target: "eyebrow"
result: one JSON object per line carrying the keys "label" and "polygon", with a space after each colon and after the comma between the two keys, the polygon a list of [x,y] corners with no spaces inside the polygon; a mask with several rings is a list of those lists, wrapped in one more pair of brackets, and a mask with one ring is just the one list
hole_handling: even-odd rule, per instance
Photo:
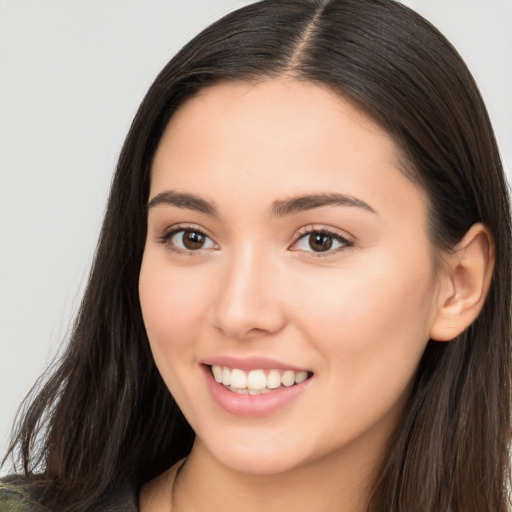
{"label": "eyebrow", "polygon": [[213,204],[192,194],[184,193],[180,193],[172,191],[167,191],[158,194],[148,202],[148,209],[164,204],[201,212],[210,215],[217,216],[217,210]]}
{"label": "eyebrow", "polygon": [[[358,207],[373,213],[377,212],[365,202],[355,197],[336,193],[326,193],[324,194],[314,194],[299,196],[283,200],[277,200],[272,203],[271,213],[275,216],[280,217],[295,213],[326,206],[343,206]],[[173,191],[166,191],[158,194],[148,202],[148,209],[164,204],[201,212],[209,215],[218,216],[217,210],[213,204],[197,196],[187,193],[180,193]]]}
{"label": "eyebrow", "polygon": [[358,207],[373,213],[377,213],[369,204],[355,197],[336,193],[328,193],[326,194],[316,194],[300,196],[280,201],[275,201],[272,206],[272,214],[279,217],[316,208],[327,206],[343,206]]}

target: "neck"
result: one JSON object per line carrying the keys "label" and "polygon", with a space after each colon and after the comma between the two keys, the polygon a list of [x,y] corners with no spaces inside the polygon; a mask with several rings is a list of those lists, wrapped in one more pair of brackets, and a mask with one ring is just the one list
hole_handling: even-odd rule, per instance
{"label": "neck", "polygon": [[179,475],[174,491],[174,512],[224,512],[228,510],[243,510],[247,512],[281,512],[290,510],[324,512],[361,512],[365,511],[376,468],[375,459],[371,464],[360,452],[356,458],[347,447],[343,453],[333,453],[321,459],[281,473],[269,475],[254,474],[235,471],[223,465],[212,456],[200,441],[196,440],[189,458]]}

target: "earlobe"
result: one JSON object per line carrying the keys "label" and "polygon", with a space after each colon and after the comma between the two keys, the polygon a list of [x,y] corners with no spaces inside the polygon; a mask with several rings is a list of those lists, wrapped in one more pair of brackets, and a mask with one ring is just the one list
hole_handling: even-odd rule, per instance
{"label": "earlobe", "polygon": [[477,223],[472,226],[450,253],[445,256],[445,269],[441,281],[436,314],[430,330],[430,338],[437,341],[450,341],[463,332],[473,322],[480,312],[484,304],[490,286],[494,265],[494,241],[491,233],[483,224]]}

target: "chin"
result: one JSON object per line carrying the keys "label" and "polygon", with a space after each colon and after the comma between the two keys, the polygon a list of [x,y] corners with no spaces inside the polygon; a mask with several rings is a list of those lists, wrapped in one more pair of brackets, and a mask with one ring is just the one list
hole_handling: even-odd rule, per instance
{"label": "chin", "polygon": [[262,453],[260,449],[260,453],[237,452],[233,451],[228,453],[224,452],[217,457],[219,461],[225,466],[236,472],[254,475],[274,475],[291,471],[301,464],[295,455],[292,457],[282,453],[278,453],[274,452],[270,454],[268,452]]}
{"label": "chin", "polygon": [[237,434],[222,431],[219,436],[206,436],[201,443],[211,456],[224,466],[237,472],[255,475],[268,475],[284,473],[309,462],[312,458],[311,451],[306,442],[292,439],[289,435],[274,432],[269,434],[245,431]]}

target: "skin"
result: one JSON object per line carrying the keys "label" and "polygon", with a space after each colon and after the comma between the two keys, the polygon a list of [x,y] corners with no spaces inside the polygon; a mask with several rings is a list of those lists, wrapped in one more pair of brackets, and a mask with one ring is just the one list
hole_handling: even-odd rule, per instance
{"label": "skin", "polygon": [[[427,201],[423,191],[400,171],[396,144],[378,125],[338,95],[318,85],[277,78],[255,84],[221,84],[204,90],[180,108],[166,129],[152,164],[150,200],[169,191],[192,194],[212,204],[217,215],[162,202],[149,208],[147,239],[140,276],[140,301],[152,352],[161,375],[198,437],[177,485],[174,505],[181,511],[254,510],[363,511],[376,473],[405,402],[416,368],[433,328],[439,328],[447,297],[455,297],[454,282],[449,272],[438,272],[427,232]],[[304,390],[294,401],[270,415],[252,419],[227,413],[214,402],[205,383],[201,362],[217,355],[268,357],[313,372]],[[368,206],[328,205],[278,216],[272,213],[273,203],[297,196],[334,193],[356,198]],[[143,512],[169,509],[169,489],[176,467],[144,487],[139,501]],[[204,247],[184,252],[180,232],[163,242],[161,237],[184,226],[207,234]],[[333,239],[333,249],[315,253],[306,231],[325,229],[349,243]]]}

